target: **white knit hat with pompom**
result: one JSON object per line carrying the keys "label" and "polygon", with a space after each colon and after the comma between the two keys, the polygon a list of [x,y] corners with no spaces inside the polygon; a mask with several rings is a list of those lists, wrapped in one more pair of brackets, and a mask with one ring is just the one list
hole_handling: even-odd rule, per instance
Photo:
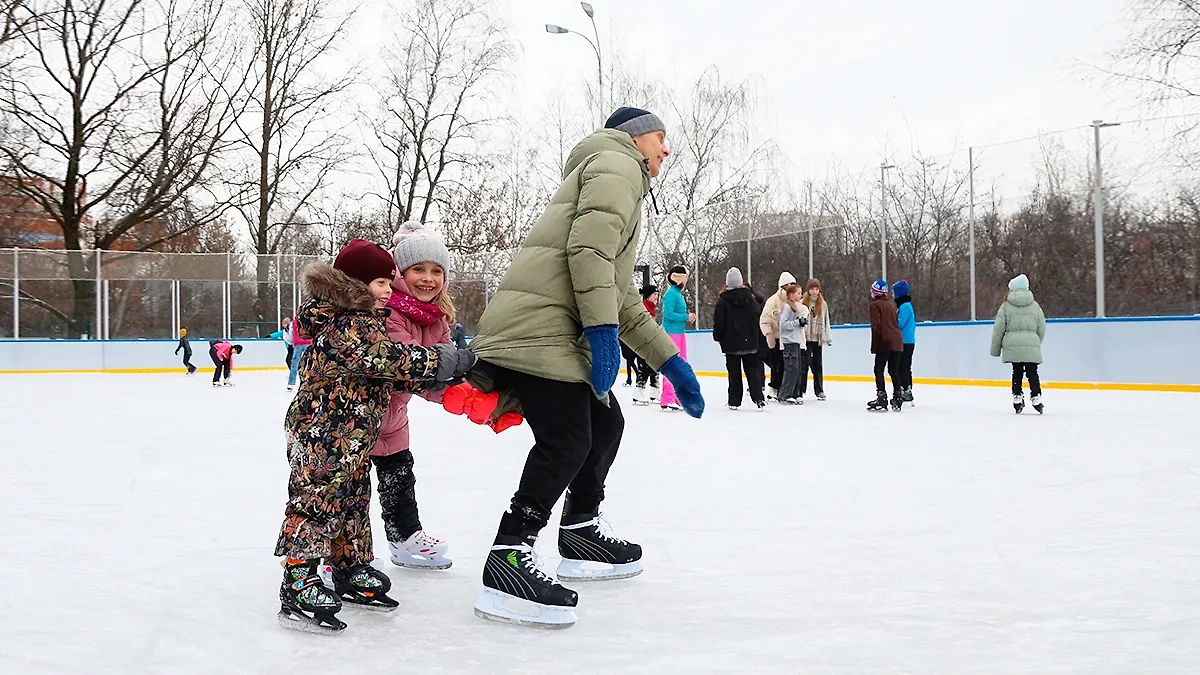
{"label": "white knit hat with pompom", "polygon": [[394,248],[393,255],[397,269],[401,273],[413,265],[423,262],[432,262],[438,264],[447,272],[449,271],[450,256],[442,237],[418,221],[411,220],[404,223],[393,237]]}

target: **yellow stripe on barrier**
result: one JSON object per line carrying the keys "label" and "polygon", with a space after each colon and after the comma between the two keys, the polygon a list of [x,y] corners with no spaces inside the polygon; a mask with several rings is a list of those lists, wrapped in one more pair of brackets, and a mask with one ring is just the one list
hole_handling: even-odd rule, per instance
{"label": "yellow stripe on barrier", "polygon": [[[1200,385],[1192,384],[1122,383],[1098,382],[1042,382],[1043,389],[1102,390],[1113,391],[1147,391],[1189,393],[1200,393]],[[1007,380],[954,378],[925,378],[915,377],[912,383],[921,385],[1011,387],[1011,382]],[[875,381],[874,376],[824,375],[825,381],[871,383]],[[726,378],[728,373],[713,371],[697,371],[698,376]]]}

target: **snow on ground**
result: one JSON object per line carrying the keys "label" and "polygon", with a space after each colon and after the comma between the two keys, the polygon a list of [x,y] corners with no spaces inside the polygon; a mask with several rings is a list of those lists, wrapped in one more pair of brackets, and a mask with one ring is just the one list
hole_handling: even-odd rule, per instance
{"label": "snow on ground", "polygon": [[[643,544],[647,571],[635,580],[575,585],[581,596],[577,626],[565,631],[542,631],[484,622],[472,614],[483,559],[532,441],[526,426],[497,436],[422,401],[413,404],[414,447],[423,520],[430,531],[451,541],[455,567],[445,572],[404,571],[389,564],[376,511],[376,546],[403,605],[392,615],[343,610],[349,629],[336,638],[285,631],[275,623],[280,568],[272,553],[286,492],[281,422],[288,400],[283,373],[240,373],[233,389],[215,390],[199,375],[57,375],[0,377],[0,426],[4,440],[0,490],[0,572],[5,580],[0,618],[0,673],[20,673],[551,672],[1062,673],[1184,673],[1200,665],[1200,476],[1198,396],[1182,394],[1049,391],[1046,416],[1012,414],[1006,390],[989,388],[918,387],[918,406],[898,414],[865,412],[870,385],[829,383],[830,401],[758,412],[724,410],[724,380],[704,380],[710,410],[703,420],[626,405],[627,437],[611,477],[605,510],[617,533]],[[552,527],[539,547],[554,553]]]}

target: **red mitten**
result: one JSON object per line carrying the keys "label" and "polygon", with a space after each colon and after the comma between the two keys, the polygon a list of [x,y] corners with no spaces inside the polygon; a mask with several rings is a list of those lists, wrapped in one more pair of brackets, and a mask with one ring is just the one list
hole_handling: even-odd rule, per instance
{"label": "red mitten", "polygon": [[466,412],[468,399],[474,390],[468,383],[463,383],[447,388],[444,393],[442,403],[445,410],[455,415],[461,415]]}
{"label": "red mitten", "polygon": [[502,414],[495,420],[489,420],[488,424],[493,430],[497,434],[509,428],[522,424],[523,420],[523,416],[516,412],[510,411]]}
{"label": "red mitten", "polygon": [[466,413],[469,419],[477,424],[488,424],[491,417],[498,406],[499,402],[499,396],[498,392],[483,393],[473,390],[473,394],[468,400]]}

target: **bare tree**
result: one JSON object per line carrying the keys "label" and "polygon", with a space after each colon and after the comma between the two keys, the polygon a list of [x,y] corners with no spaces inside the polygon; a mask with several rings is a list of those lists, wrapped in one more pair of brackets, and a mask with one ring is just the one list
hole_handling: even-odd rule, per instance
{"label": "bare tree", "polygon": [[378,147],[370,151],[384,188],[376,193],[384,201],[387,218],[396,225],[408,219],[429,220],[435,205],[448,199],[449,181],[471,161],[480,141],[480,132],[499,119],[487,109],[511,61],[514,46],[486,0],[418,0],[402,19],[398,47],[389,52],[387,76],[380,85],[380,102],[371,116],[371,124]]}
{"label": "bare tree", "polygon": [[340,42],[346,35],[353,10],[331,16],[330,8],[336,6],[322,0],[242,0],[253,54],[246,68],[253,89],[248,113],[239,122],[239,141],[252,160],[244,169],[243,187],[255,196],[240,206],[257,258],[254,308],[260,332],[275,322],[268,309],[274,303],[274,289],[270,282],[271,259],[292,227],[307,220],[304,216],[337,168],[353,156],[348,137],[340,132],[334,117],[343,95],[355,82],[356,75],[334,62]]}
{"label": "bare tree", "polygon": [[222,20],[222,0],[199,0],[187,6],[172,1],[162,6],[142,0],[58,0],[36,3],[17,3],[14,40],[20,42],[24,53],[0,75],[0,113],[12,127],[0,142],[4,174],[11,176],[17,190],[48,214],[61,230],[75,297],[67,331],[72,337],[86,334],[94,305],[95,257],[82,255],[83,248],[108,249],[141,224],[156,224],[155,236],[144,237],[135,248],[150,248],[185,232],[159,218],[184,198],[192,198],[200,211],[187,227],[199,227],[220,216],[229,202],[206,193],[215,179],[216,162],[227,148],[226,135],[239,111],[238,84],[229,63],[234,32]]}
{"label": "bare tree", "polygon": [[[727,233],[721,225],[722,214],[744,200],[756,198],[763,193],[765,172],[761,172],[771,158],[774,147],[769,143],[756,143],[753,133],[753,117],[756,95],[751,81],[730,83],[723,81],[715,67],[711,67],[683,93],[668,92],[664,95],[668,145],[672,153],[654,187],[651,199],[651,209],[665,213],[652,215],[652,225],[639,253],[641,259],[650,261],[653,275],[659,278],[672,265],[682,262],[692,266],[697,260],[702,266],[709,251]],[[693,277],[699,289],[704,271],[693,269]]]}
{"label": "bare tree", "polygon": [[320,0],[243,0],[254,53],[248,70],[253,89],[252,101],[244,119],[239,122],[241,141],[253,157],[252,178],[248,182],[257,197],[242,208],[256,254],[274,254],[287,228],[325,185],[331,173],[350,156],[347,137],[326,127],[342,94],[354,83],[353,75],[321,77],[322,64],[332,66],[338,44],[345,36],[352,12],[329,16],[330,3]]}

